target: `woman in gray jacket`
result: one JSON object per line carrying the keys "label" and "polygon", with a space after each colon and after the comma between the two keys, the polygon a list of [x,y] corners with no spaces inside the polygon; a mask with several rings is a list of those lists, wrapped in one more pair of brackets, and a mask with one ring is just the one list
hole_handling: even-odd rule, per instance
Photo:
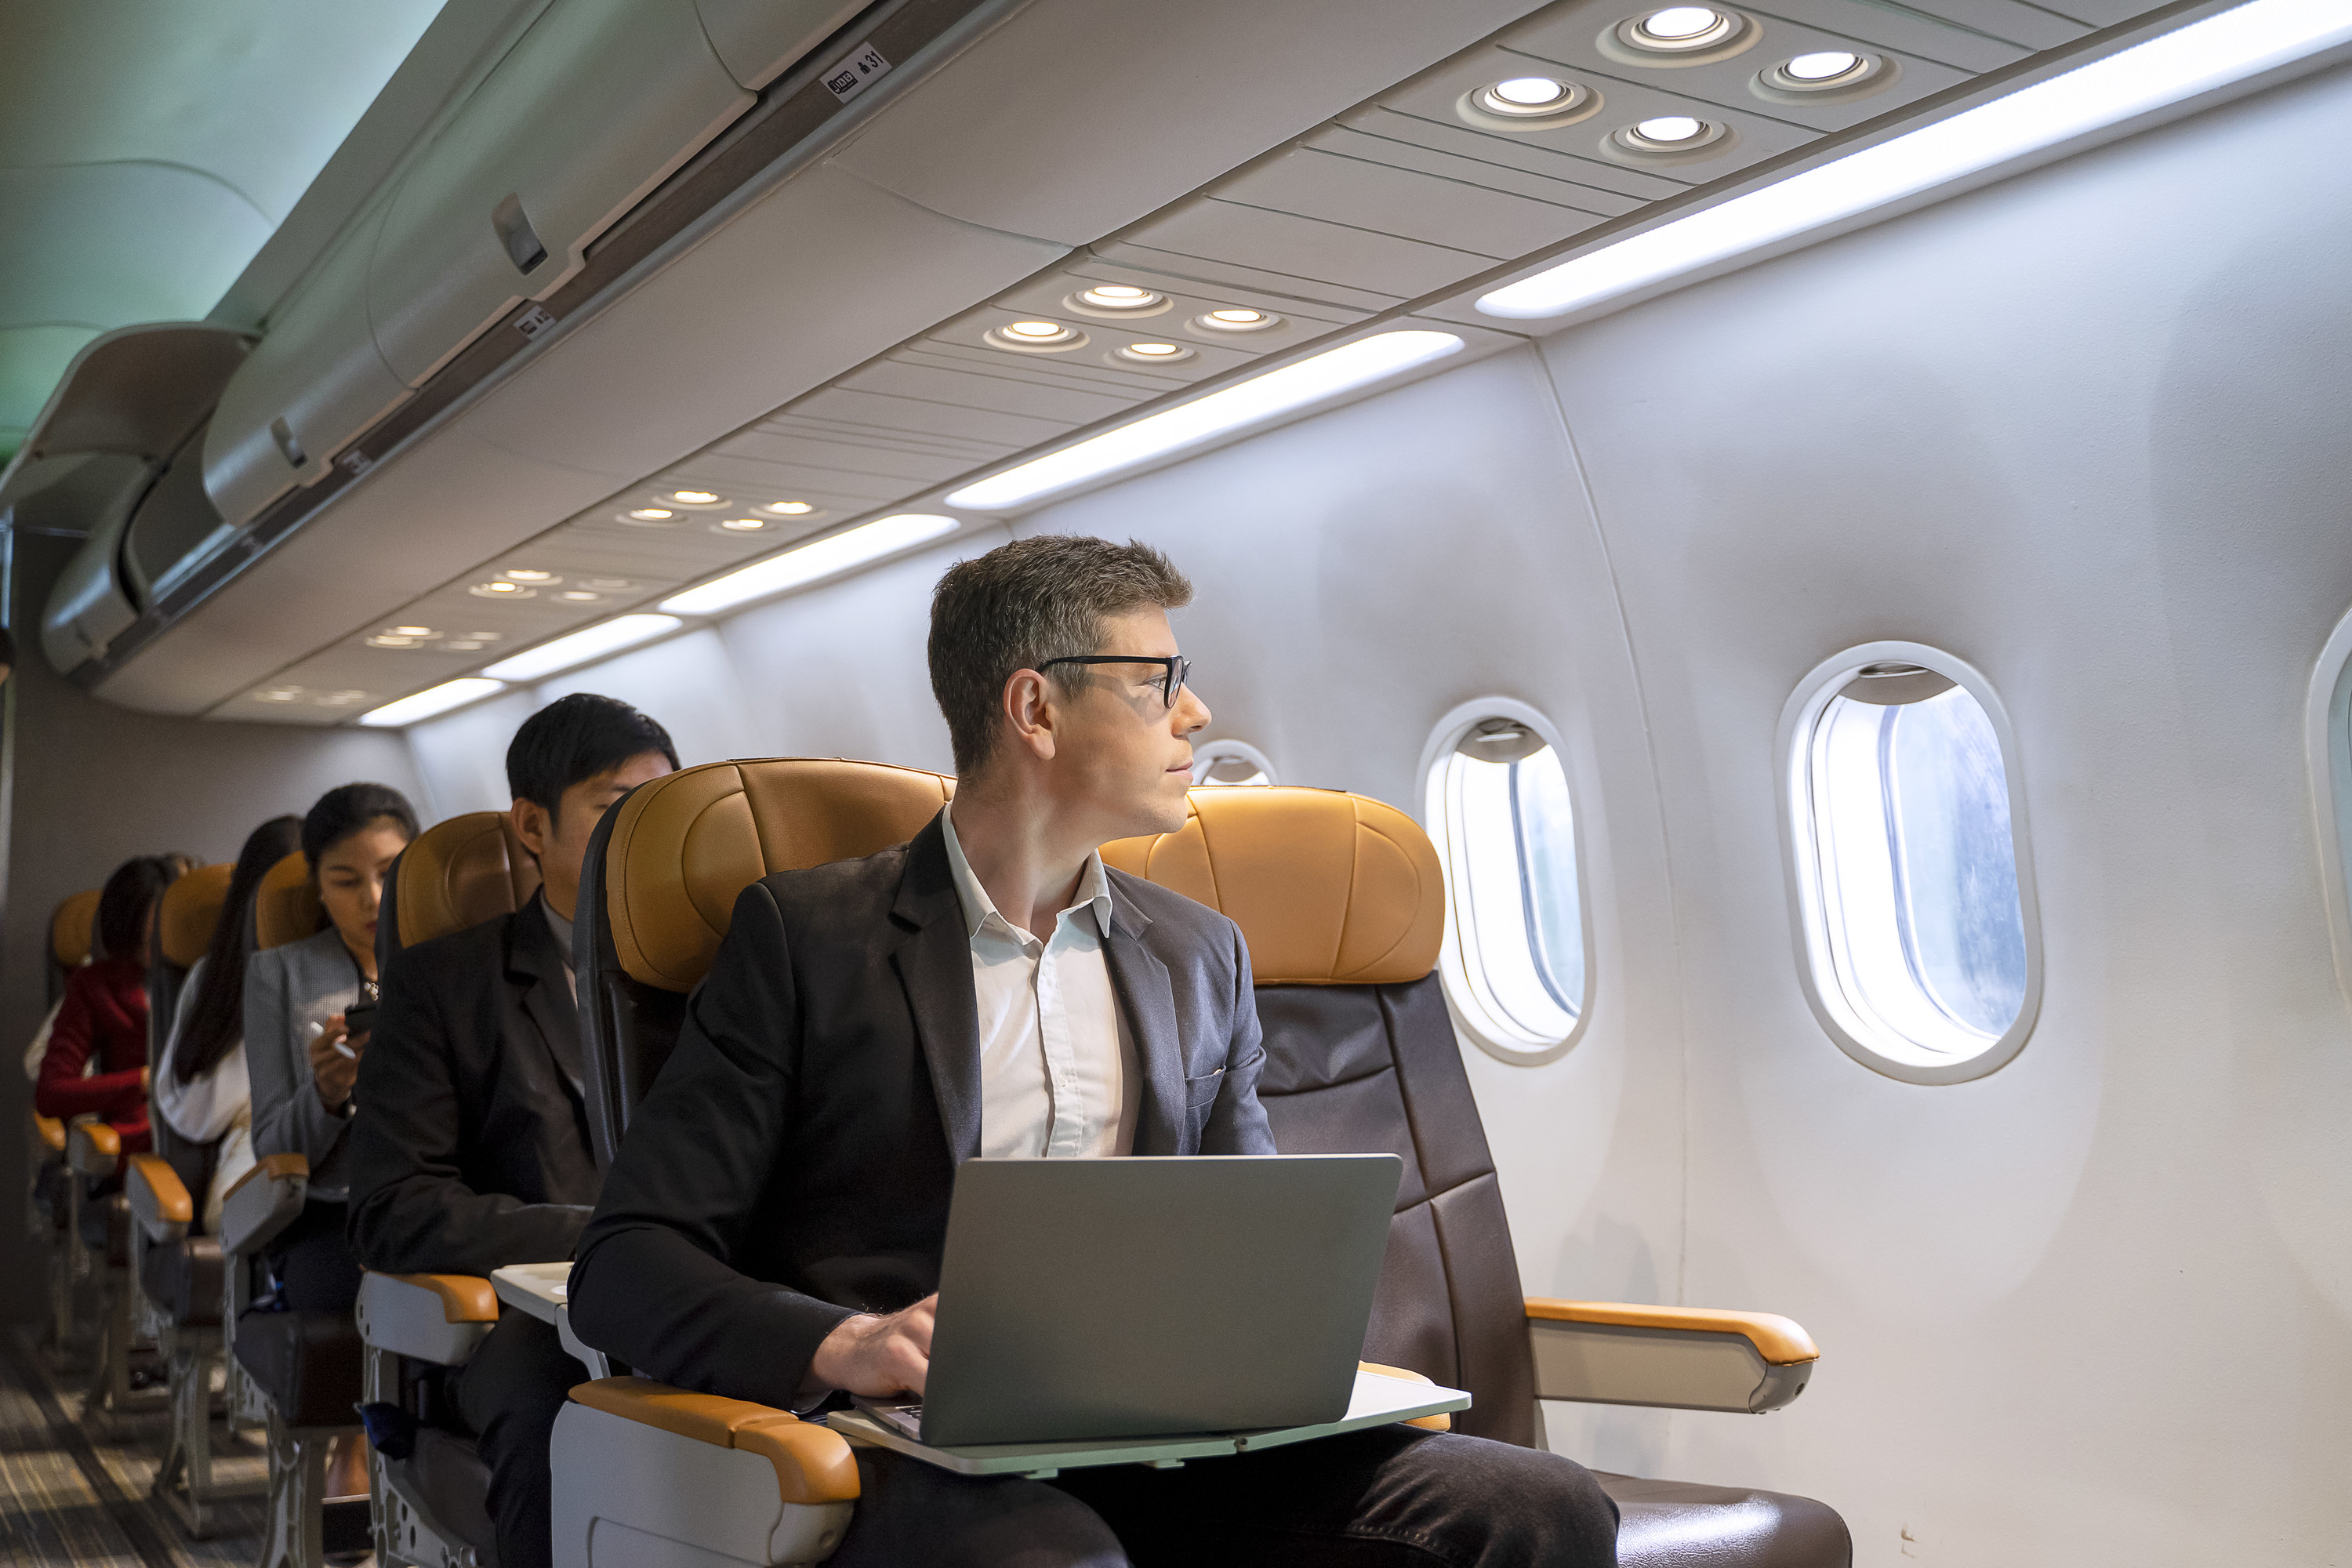
{"label": "woman in gray jacket", "polygon": [[348,1176],[345,1152],[358,1061],[367,1044],[365,1024],[347,1028],[347,1015],[359,1003],[373,1007],[376,991],[375,929],[384,882],[393,860],[419,832],[413,808],[400,793],[385,785],[362,783],[340,786],[320,798],[302,821],[301,846],[327,921],[316,935],[252,954],[245,984],[244,1036],[252,1094],[252,1134],[255,1154],[300,1153],[310,1165],[306,1211],[272,1243],[268,1258],[282,1302],[292,1310],[348,1310],[355,1302],[361,1273],[343,1239]]}

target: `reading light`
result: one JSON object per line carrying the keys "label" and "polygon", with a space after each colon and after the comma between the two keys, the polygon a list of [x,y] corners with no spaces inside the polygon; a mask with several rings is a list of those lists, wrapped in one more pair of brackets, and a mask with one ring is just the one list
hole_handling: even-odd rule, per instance
{"label": "reading light", "polygon": [[772,503],[762,509],[772,513],[786,516],[804,516],[814,512],[818,509],[811,503],[798,500],[787,500]]}
{"label": "reading light", "polygon": [[774,555],[664,600],[659,608],[680,615],[709,615],[828,577],[954,531],[959,525],[957,519],[940,515],[909,513],[888,516]]}
{"label": "reading light", "polygon": [[1118,358],[1144,363],[1171,363],[1193,357],[1193,351],[1180,345],[1164,342],[1138,342],[1127,345],[1114,352]]}
{"label": "reading light", "polygon": [[[586,588],[607,593],[626,591],[636,585],[633,580],[607,576],[604,577],[588,577],[580,579],[580,585]],[[494,639],[500,634],[486,632],[476,632],[466,635],[487,639]]]}
{"label": "reading light", "polygon": [[501,680],[533,680],[676,631],[684,623],[672,615],[635,614],[618,616],[548,642],[487,667],[485,674]]}
{"label": "reading light", "polygon": [[1622,41],[1641,49],[1680,53],[1707,48],[1727,40],[1745,28],[1745,19],[1707,6],[1679,5],[1668,7],[1619,25],[1616,33]]}
{"label": "reading light", "polygon": [[984,341],[993,346],[1024,352],[1064,349],[1078,346],[1087,341],[1085,333],[1066,324],[1041,321],[1022,321],[1003,324],[987,331],[983,335]]}
{"label": "reading light", "polygon": [[572,589],[563,591],[556,595],[559,600],[567,603],[583,604],[602,603],[605,597],[604,594],[583,589]]}
{"label": "reading light", "polygon": [[722,520],[715,526],[719,530],[736,532],[747,532],[763,531],[768,525],[765,520],[753,517],[739,517]]}
{"label": "reading light", "polygon": [[1699,120],[1687,116],[1664,116],[1643,121],[1633,127],[1634,133],[1643,140],[1656,143],[1673,143],[1688,142],[1698,136],[1706,127]]}
{"label": "reading light", "polygon": [[350,689],[320,695],[313,700],[317,705],[327,707],[341,707],[365,700],[369,694],[364,689]]}
{"label": "reading light", "polygon": [[1263,331],[1281,324],[1281,318],[1269,312],[1242,308],[1227,308],[1212,310],[1195,317],[1192,323],[1194,327],[1219,332],[1234,333]]}
{"label": "reading light", "polygon": [[258,690],[253,694],[257,700],[271,702],[285,702],[296,700],[302,693],[303,689],[299,687]]}
{"label": "reading light", "polygon": [[657,508],[639,508],[625,513],[625,521],[646,523],[653,523],[666,521],[675,517],[676,513],[668,509]]}
{"label": "reading light", "polygon": [[487,598],[518,600],[535,596],[537,589],[506,580],[495,580],[472,585],[468,591],[471,595]]}
{"label": "reading light", "polygon": [[1526,77],[1507,79],[1486,89],[1490,95],[1500,102],[1519,109],[1538,109],[1550,107],[1570,95],[1569,85],[1554,79],[1540,77]]}
{"label": "reading light", "polygon": [[1863,63],[1862,58],[1848,51],[1819,51],[1795,57],[1779,68],[1781,73],[1795,81],[1811,84],[1830,82],[1856,70]]}
{"label": "reading light", "polygon": [[386,635],[409,637],[429,638],[440,635],[431,628],[418,626],[396,626],[386,629]]}
{"label": "reading light", "polygon": [[696,489],[682,489],[670,492],[668,499],[686,505],[722,504],[722,498],[713,492]]}
{"label": "reading light", "polygon": [[1154,413],[961,488],[945,498],[950,505],[984,510],[1008,508],[1144,463],[1459,351],[1465,341],[1449,332],[1412,330],[1378,333],[1259,374],[1194,400]]}
{"label": "reading light", "polygon": [[471,640],[452,641],[445,646],[450,650],[467,652],[477,651],[485,646],[482,642]]}
{"label": "reading light", "polygon": [[1098,310],[1127,311],[1145,310],[1163,302],[1166,296],[1129,285],[1097,285],[1082,290],[1077,296],[1079,302]]}
{"label": "reading light", "polygon": [[2338,0],[2252,0],[1916,130],[1838,158],[1727,201],[1607,244],[1478,298],[1479,311],[1505,319],[1537,319],[1564,314],[1830,225],[2235,82],[2352,39],[2352,13]]}
{"label": "reading light", "polygon": [[423,646],[422,639],[411,637],[389,635],[376,635],[365,638],[365,645],[371,647],[385,649],[406,649]]}
{"label": "reading light", "polygon": [[481,677],[468,677],[454,679],[377,708],[360,716],[358,723],[371,727],[401,727],[445,713],[505,689],[503,681]]}
{"label": "reading light", "polygon": [[501,572],[500,575],[507,579],[518,582],[532,584],[548,584],[562,581],[556,574],[541,570],[528,568],[510,568]]}

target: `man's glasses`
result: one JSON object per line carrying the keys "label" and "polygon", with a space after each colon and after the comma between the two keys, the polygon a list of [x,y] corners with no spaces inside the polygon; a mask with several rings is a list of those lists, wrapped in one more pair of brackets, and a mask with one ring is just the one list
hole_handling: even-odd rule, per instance
{"label": "man's glasses", "polygon": [[1055,665],[1069,664],[1087,666],[1115,664],[1159,666],[1164,673],[1155,684],[1161,693],[1165,707],[1171,710],[1180,694],[1184,690],[1192,661],[1181,657],[1107,656],[1066,656],[1043,661],[1038,667],[1041,672]]}

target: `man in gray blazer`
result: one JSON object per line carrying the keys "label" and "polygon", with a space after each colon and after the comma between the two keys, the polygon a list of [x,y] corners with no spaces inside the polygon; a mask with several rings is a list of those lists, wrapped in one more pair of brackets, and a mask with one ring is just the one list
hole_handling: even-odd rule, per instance
{"label": "man in gray blazer", "polygon": [[[635,1119],[581,1245],[569,1294],[576,1332],[665,1383],[803,1410],[841,1396],[922,1391],[954,1165],[976,1154],[1057,1158],[1276,1152],[1256,1090],[1264,1059],[1245,943],[1224,915],[1101,864],[1098,845],[1183,826],[1194,734],[1208,723],[1166,614],[1190,601],[1191,586],[1156,550],[1045,535],[953,566],[934,595],[929,663],[961,776],[954,803],[910,843],[866,858],[769,877],[746,889],[667,1064]],[[1612,1564],[1615,1510],[1590,1477],[1568,1459],[1476,1439],[1394,1427],[1168,1471],[1072,1471],[1055,1481],[963,1478],[876,1448],[858,1451],[864,1494],[834,1564],[855,1568],[1014,1563],[1037,1568],[1137,1563]]]}

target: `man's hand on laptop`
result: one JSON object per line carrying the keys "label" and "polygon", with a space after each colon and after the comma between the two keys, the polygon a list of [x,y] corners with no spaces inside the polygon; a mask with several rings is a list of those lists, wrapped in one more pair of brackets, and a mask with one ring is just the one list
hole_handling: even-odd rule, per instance
{"label": "man's hand on laptop", "polygon": [[906,1392],[919,1396],[925,1389],[937,1298],[936,1294],[891,1315],[858,1315],[842,1321],[820,1344],[810,1366],[813,1379],[823,1385],[874,1399]]}

